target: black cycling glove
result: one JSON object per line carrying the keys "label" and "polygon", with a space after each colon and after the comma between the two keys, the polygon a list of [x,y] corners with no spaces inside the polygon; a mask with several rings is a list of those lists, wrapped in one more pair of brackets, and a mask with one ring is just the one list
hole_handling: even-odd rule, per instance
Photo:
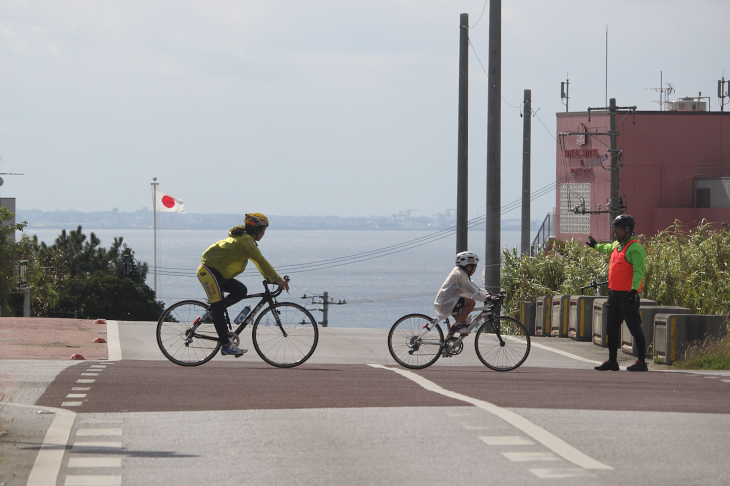
{"label": "black cycling glove", "polygon": [[640,298],[638,294],[638,291],[634,289],[631,289],[626,296],[626,301],[627,303],[632,305],[636,304],[639,300]]}
{"label": "black cycling glove", "polygon": [[588,239],[589,241],[585,243],[587,245],[592,248],[595,248],[597,243],[595,239],[591,236],[589,235]]}

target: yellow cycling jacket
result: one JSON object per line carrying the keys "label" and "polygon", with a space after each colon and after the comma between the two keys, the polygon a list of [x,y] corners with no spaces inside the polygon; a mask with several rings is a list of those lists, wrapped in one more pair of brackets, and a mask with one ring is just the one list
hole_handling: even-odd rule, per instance
{"label": "yellow cycling jacket", "polygon": [[202,263],[219,271],[224,279],[232,279],[244,271],[250,258],[253,261],[259,271],[270,283],[274,283],[281,278],[260,252],[256,243],[251,236],[245,233],[234,236],[229,229],[228,237],[211,245],[202,255]]}

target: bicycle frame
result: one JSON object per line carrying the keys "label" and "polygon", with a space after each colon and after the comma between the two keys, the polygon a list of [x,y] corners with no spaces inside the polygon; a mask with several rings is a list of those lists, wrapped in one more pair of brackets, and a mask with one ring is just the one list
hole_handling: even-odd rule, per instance
{"label": "bicycle frame", "polygon": [[[242,300],[253,298],[262,298],[251,311],[244,320],[233,333],[236,339],[249,323],[251,323],[258,313],[266,304],[273,305],[276,303],[276,298],[284,290],[280,288],[272,293],[268,286],[268,281],[264,280],[263,283],[265,288],[264,292],[245,296]],[[217,341],[219,340],[218,336],[200,335],[195,332],[202,323],[210,317],[211,313],[209,309],[187,333],[189,338],[192,336],[202,339]],[[286,338],[287,334],[282,325],[278,314],[274,311],[274,315],[278,326]],[[225,308],[225,314],[228,326],[231,327],[230,319],[227,308]]]}

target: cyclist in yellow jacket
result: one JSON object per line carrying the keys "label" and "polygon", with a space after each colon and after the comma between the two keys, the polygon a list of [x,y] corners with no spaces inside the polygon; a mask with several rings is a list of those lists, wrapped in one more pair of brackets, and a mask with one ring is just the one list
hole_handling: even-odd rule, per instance
{"label": "cyclist in yellow jacket", "polygon": [[[211,245],[202,255],[202,262],[197,271],[198,278],[206,291],[214,324],[222,346],[221,355],[241,356],[247,351],[230,342],[224,310],[247,296],[247,287],[235,278],[244,271],[249,260],[253,261],[259,271],[270,283],[274,283],[288,291],[288,282],[281,278],[260,252],[257,242],[262,239],[269,224],[268,218],[260,213],[250,213],[245,215],[245,222],[243,226],[237,226],[229,230],[228,237]],[[228,294],[224,297],[224,292]]]}
{"label": "cyclist in yellow jacket", "polygon": [[597,243],[590,235],[587,244],[600,252],[611,254],[608,282],[609,292],[607,304],[607,332],[609,359],[594,369],[601,371],[618,371],[617,355],[620,344],[621,325],[624,320],[637,346],[638,360],[632,365],[627,367],[627,371],[648,371],[645,360],[646,346],[639,309],[640,305],[640,295],[643,286],[646,252],[640,243],[634,238],[635,219],[629,215],[619,215],[613,222],[613,230],[616,242],[603,244]]}

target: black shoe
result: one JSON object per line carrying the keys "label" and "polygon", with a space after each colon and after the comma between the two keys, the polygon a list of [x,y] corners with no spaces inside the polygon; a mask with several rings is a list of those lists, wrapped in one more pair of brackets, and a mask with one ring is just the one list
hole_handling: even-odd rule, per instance
{"label": "black shoe", "polygon": [[638,360],[632,365],[625,368],[629,371],[648,371],[648,367],[646,363]]}
{"label": "black shoe", "polygon": [[595,370],[602,371],[619,371],[619,366],[617,362],[613,362],[609,360],[605,361],[605,362],[598,366],[594,367]]}

